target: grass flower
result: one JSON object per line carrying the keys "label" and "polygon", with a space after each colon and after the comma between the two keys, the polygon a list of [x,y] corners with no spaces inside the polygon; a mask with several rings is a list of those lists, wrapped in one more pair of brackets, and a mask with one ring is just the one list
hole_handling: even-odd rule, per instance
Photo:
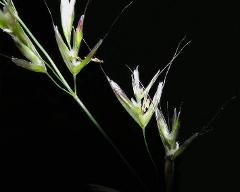
{"label": "grass flower", "polygon": [[[12,0],[0,0],[0,5],[4,7],[2,10],[0,6],[0,28],[1,29],[10,35],[21,52],[29,61],[23,60],[24,59],[11,58],[13,62],[20,66],[36,72],[44,72],[51,81],[60,89],[72,97],[77,103],[107,141],[113,148],[121,159],[132,173],[138,180],[140,184],[144,185],[141,179],[136,172],[115,145],[81,100],[77,94],[76,77],[80,70],[91,61],[100,63],[104,62],[103,61],[93,57],[107,35],[97,43],[87,56],[82,59],[78,57],[79,48],[83,39],[83,32],[84,14],[80,18],[77,26],[75,30],[73,26],[74,16],[74,10],[75,0],[67,1],[69,0],[61,1],[60,7],[63,32],[65,38],[62,38],[58,30],[57,26],[54,25],[54,30],[58,46],[62,57],[74,78],[74,88],[71,87],[51,57],[24,22],[18,15],[13,3]],[[38,52],[37,49],[39,50],[46,60],[47,61],[43,61]],[[50,14],[52,17],[50,10],[46,4]],[[1,56],[9,57],[0,53]],[[127,6],[123,9],[124,11]]]}
{"label": "grass flower", "polygon": [[61,0],[60,9],[61,17],[61,21],[63,32],[69,46],[70,46],[71,37],[72,31],[72,27],[74,19],[74,9],[76,1],[77,0]]}
{"label": "grass flower", "polygon": [[119,101],[126,110],[139,125],[143,130],[144,130],[147,125],[149,122],[160,100],[162,92],[163,84],[161,81],[159,84],[157,90],[152,100],[151,97],[150,99],[149,92],[154,83],[157,79],[160,73],[160,71],[157,72],[152,79],[146,88],[144,88],[139,79],[139,74],[138,67],[133,71],[132,78],[132,85],[134,96],[134,98],[129,99],[127,96],[117,83],[116,83],[108,77],[108,80],[112,89],[116,96]]}
{"label": "grass flower", "polygon": [[[99,40],[99,41],[84,59],[82,59],[78,56],[79,52],[79,50],[83,37],[83,31],[84,15],[81,16],[78,22],[76,29],[75,30],[73,25],[74,19],[74,9],[76,1],[74,0],[61,0],[60,8],[61,18],[61,23],[64,35],[67,43],[66,44],[60,33],[57,26],[54,26],[55,35],[58,46],[59,49],[62,57],[70,72],[75,76],[82,70],[82,68],[86,66],[91,60],[94,61],[94,55],[102,43],[102,40]],[[73,30],[73,34],[72,36],[72,32]]]}
{"label": "grass flower", "polygon": [[[85,11],[80,18],[75,29],[73,25],[74,19],[74,8],[77,0],[61,0],[60,7],[61,23],[64,39],[61,35],[57,26],[54,25],[54,31],[57,44],[64,62],[74,77],[74,88],[73,90],[45,49],[41,45],[34,36],[18,15],[12,0],[0,0],[0,5],[4,7],[0,11],[0,28],[5,32],[11,36],[17,47],[26,59],[20,59],[12,57],[11,60],[17,65],[32,71],[44,73],[51,79],[56,86],[70,95],[79,105],[104,137],[112,146],[119,156],[124,162],[132,173],[136,176],[140,183],[142,183],[141,179],[122,154],[95,119],[82,102],[77,94],[76,81],[76,75],[91,61],[102,63],[102,61],[93,57],[108,33],[96,44],[87,56],[83,60],[78,56],[80,47],[83,40],[83,28]],[[165,170],[166,187],[167,191],[171,191],[174,169],[174,161],[188,146],[193,140],[202,133],[196,133],[180,145],[177,139],[180,126],[180,113],[175,108],[171,124],[167,123],[161,110],[157,108],[159,104],[167,75],[173,61],[180,53],[189,42],[179,50],[179,48],[184,38],[179,44],[173,58],[170,62],[163,70],[156,73],[145,88],[140,81],[138,66],[132,73],[131,77],[132,81],[133,97],[129,98],[116,82],[107,77],[107,78],[114,93],[119,101],[125,109],[141,128],[147,150],[158,175],[158,169],[151,155],[146,138],[145,129],[155,112],[159,133],[166,153]],[[152,99],[149,95],[149,92],[159,76],[168,66],[168,69],[163,82],[159,82],[158,87]],[[101,191],[114,191],[116,190],[98,185],[92,185],[93,189]],[[43,54],[46,61],[43,60],[38,51]],[[123,12],[131,3],[124,8]],[[117,21],[117,17],[113,24]],[[49,69],[50,73],[46,70]]]}
{"label": "grass flower", "polygon": [[166,157],[168,157],[172,160],[173,160],[183,152],[188,146],[199,134],[200,133],[196,133],[189,138],[181,145],[178,144],[177,138],[180,126],[180,118],[179,120],[180,114],[180,110],[178,113],[175,107],[172,121],[172,122],[171,126],[167,124],[166,120],[165,119],[161,110],[157,109],[156,108],[155,114],[157,122],[159,133],[166,152]]}
{"label": "grass flower", "polygon": [[7,0],[9,1],[3,1],[2,6],[3,4],[3,8],[4,9],[0,10],[0,27],[2,30],[10,35],[14,41],[17,47],[27,60],[15,58],[13,56],[12,60],[15,64],[22,67],[32,71],[45,73],[47,70],[44,62],[33,44],[22,28],[20,24],[17,19],[18,14],[11,0]]}
{"label": "grass flower", "polygon": [[132,85],[134,96],[130,100],[127,96],[117,83],[113,82],[108,76],[107,78],[109,82],[111,87],[117,98],[122,105],[130,115],[138,124],[142,129],[143,139],[144,137],[144,143],[146,147],[149,156],[151,160],[155,170],[156,176],[158,176],[158,169],[156,164],[152,156],[147,142],[146,135],[146,127],[151,119],[151,118],[154,113],[156,109],[158,104],[159,104],[162,93],[163,86],[163,82],[159,82],[156,93],[154,95],[153,99],[150,98],[149,93],[150,90],[157,79],[161,72],[160,70],[156,73],[146,88],[142,85],[140,81],[138,67],[136,67],[132,74]]}
{"label": "grass flower", "polygon": [[180,126],[180,115],[181,111],[177,112],[176,108],[175,107],[174,112],[171,124],[169,126],[165,119],[161,110],[157,108],[155,112],[156,119],[160,137],[161,137],[162,142],[165,149],[165,161],[164,172],[165,182],[166,192],[171,192],[173,187],[174,176],[175,168],[175,160],[190,144],[193,140],[199,136],[199,133],[196,133],[186,140],[180,145],[177,139],[178,134]]}

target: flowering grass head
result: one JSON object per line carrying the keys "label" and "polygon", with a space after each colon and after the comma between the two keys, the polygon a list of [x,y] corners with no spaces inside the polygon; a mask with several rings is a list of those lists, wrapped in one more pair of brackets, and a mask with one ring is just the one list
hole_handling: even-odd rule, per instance
{"label": "flowering grass head", "polygon": [[163,87],[163,83],[161,81],[159,84],[156,92],[152,100],[149,95],[150,90],[153,85],[157,79],[160,73],[160,71],[157,72],[152,79],[146,88],[144,88],[140,81],[138,67],[133,71],[132,78],[132,89],[133,87],[134,98],[129,99],[127,96],[117,83],[116,83],[108,77],[108,80],[110,84],[113,91],[120,102],[126,110],[139,125],[142,129],[146,129],[145,128],[149,122],[156,108],[156,107],[160,101],[161,96]]}
{"label": "flowering grass head", "polygon": [[181,145],[180,146],[177,140],[177,139],[180,126],[180,110],[178,113],[175,107],[172,121],[172,122],[171,126],[167,124],[167,123],[161,110],[160,109],[156,109],[155,114],[157,122],[159,132],[164,148],[165,148],[166,156],[173,160],[183,152],[188,146],[199,134],[200,133],[196,133],[189,138]]}
{"label": "flowering grass head", "polygon": [[0,10],[0,29],[7,33],[11,36],[20,52],[24,55],[27,60],[23,59],[20,59],[12,57],[12,61],[17,65],[32,71],[45,73],[47,70],[44,62],[40,55],[31,41],[29,37],[28,37],[18,21],[18,14],[16,10],[12,1],[8,0],[9,1],[3,1],[0,3],[4,6],[2,10]]}
{"label": "flowering grass head", "polygon": [[[78,56],[81,43],[83,39],[83,33],[84,15],[81,16],[78,22],[76,29],[74,28],[73,24],[75,16],[74,13],[74,9],[76,1],[74,0],[61,0],[60,8],[61,18],[61,23],[64,36],[66,40],[66,44],[60,33],[57,26],[54,26],[55,35],[58,46],[59,49],[62,57],[69,70],[73,75],[77,75],[90,61],[95,61],[93,57],[96,52],[102,43],[103,40],[99,40],[99,42],[98,42],[84,59],[82,59]],[[73,31],[73,36],[72,34]]]}

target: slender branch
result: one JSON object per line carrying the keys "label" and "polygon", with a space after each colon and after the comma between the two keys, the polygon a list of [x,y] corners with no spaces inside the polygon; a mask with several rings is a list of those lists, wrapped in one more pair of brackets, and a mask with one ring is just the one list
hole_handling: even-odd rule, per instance
{"label": "slender branch", "polygon": [[156,164],[150,151],[146,137],[146,132],[144,128],[143,132],[144,142],[149,156],[151,160],[156,172],[158,173],[158,169]]}
{"label": "slender branch", "polygon": [[122,154],[120,151],[113,142],[108,136],[102,128],[91,114],[82,102],[79,97],[75,94],[72,95],[76,102],[77,102],[87,115],[91,121],[92,121],[99,131],[107,141],[114,149],[118,155],[128,168],[131,172],[137,179],[144,189],[146,191],[148,191],[147,188],[142,180],[139,176],[134,169]]}
{"label": "slender branch", "polygon": [[74,92],[77,96],[77,87],[76,76],[78,75],[74,74],[73,76],[74,86]]}
{"label": "slender branch", "polygon": [[45,61],[43,59],[43,61],[45,64],[51,71],[59,81],[63,84],[62,80],[59,76],[55,71],[52,66]]}
{"label": "slender branch", "polygon": [[156,164],[150,151],[148,143],[146,137],[146,133],[145,129],[143,129],[143,133],[144,141],[146,148],[147,151],[153,166],[155,171],[156,179],[158,180],[159,179],[159,175],[158,168]]}
{"label": "slender branch", "polygon": [[63,84],[67,89],[68,91],[72,93],[73,92],[71,88],[68,84],[64,77],[63,77],[61,73],[57,67],[54,62],[46,51],[41,45],[31,32],[21,19],[17,14],[16,17],[19,22],[22,26],[32,39],[38,47],[46,57],[49,61],[56,73],[59,77],[61,80]]}
{"label": "slender branch", "polygon": [[60,89],[70,95],[72,94],[58,84],[49,73],[46,73],[46,74],[55,85]]}
{"label": "slender branch", "polygon": [[[71,95],[84,111],[89,118],[94,124],[98,129],[100,132],[108,142],[114,149],[117,153],[118,155],[127,166],[132,173],[138,180],[145,190],[146,191],[148,191],[145,185],[142,180],[135,171],[132,167],[124,157],[117,147],[116,147],[112,141],[107,135],[95,119],[82,102],[79,98],[73,91],[61,73],[57,67],[54,62],[46,51],[41,45],[31,32],[18,15],[16,15],[16,17],[19,22],[31,38],[38,47],[49,61],[55,71],[57,75],[61,80],[61,81],[68,91],[65,90],[65,91]],[[63,90],[57,83],[54,83],[62,90]],[[51,80],[53,80],[52,77]]]}
{"label": "slender branch", "polygon": [[174,176],[174,160],[173,160],[169,157],[165,157],[165,168],[164,172],[165,180],[165,186],[166,192],[172,192],[173,188]]}

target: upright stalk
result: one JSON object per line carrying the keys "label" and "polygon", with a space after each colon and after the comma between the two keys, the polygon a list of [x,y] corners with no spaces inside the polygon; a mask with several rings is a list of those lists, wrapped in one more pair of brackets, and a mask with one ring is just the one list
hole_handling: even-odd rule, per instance
{"label": "upright stalk", "polygon": [[166,192],[172,192],[173,188],[174,176],[174,160],[173,160],[169,157],[166,156],[165,159],[165,165],[164,172],[165,180],[165,184]]}
{"label": "upright stalk", "polygon": [[84,111],[97,128],[99,131],[108,142],[114,149],[118,155],[128,168],[131,172],[137,179],[140,184],[141,184],[145,191],[148,191],[146,186],[142,180],[139,176],[134,169],[122,154],[113,142],[108,136],[99,124],[94,118],[82,102],[76,94],[74,94],[72,95],[74,99]]}
{"label": "upright stalk", "polygon": [[77,96],[77,84],[76,75],[73,75],[74,88],[74,92]]}
{"label": "upright stalk", "polygon": [[[117,147],[116,147],[112,141],[107,135],[99,124],[85,106],[79,98],[76,93],[77,92],[76,87],[76,76],[74,76],[74,90],[71,88],[53,61],[47,52],[41,45],[28,28],[20,18],[21,17],[16,16],[19,22],[29,35],[31,38],[42,52],[46,57],[50,63],[56,73],[57,77],[61,80],[62,84],[66,87],[67,91],[74,99],[79,105],[83,110],[89,118],[97,128],[103,136],[114,149],[117,153],[118,155],[121,159],[126,165],[132,173],[138,180],[142,186],[143,186],[145,190],[146,188],[142,180],[141,179],[132,167],[124,157]],[[54,82],[58,87],[62,89],[58,84]],[[51,80],[53,80],[52,77]]]}
{"label": "upright stalk", "polygon": [[[25,24],[18,15],[15,15],[17,19],[21,25],[27,33],[37,46],[42,52],[48,60],[50,63],[54,71],[54,73],[64,86],[67,89],[63,91],[65,91],[70,94],[83,110],[89,118],[97,128],[103,136],[114,149],[123,162],[124,162],[131,172],[138,180],[140,184],[141,184],[145,191],[147,191],[147,188],[142,180],[135,171],[116,146],[115,145],[113,142],[107,135],[99,124],[85,106],[79,98],[76,93],[77,92],[76,81],[76,76],[74,76],[74,90],[70,87],[68,83],[63,76],[52,59],[47,52],[38,41]],[[50,78],[59,88],[63,90],[61,86],[57,83],[55,82],[53,78]]]}
{"label": "upright stalk", "polygon": [[156,164],[150,151],[146,137],[146,133],[144,128],[143,133],[144,141],[146,148],[147,151],[151,161],[155,170],[156,176],[158,176],[158,168]]}
{"label": "upright stalk", "polygon": [[31,32],[25,24],[21,19],[20,17],[16,16],[17,19],[22,26],[26,31],[30,37],[31,37],[34,42],[46,57],[49,61],[56,73],[61,80],[61,81],[63,84],[67,89],[70,93],[73,92],[71,88],[68,84],[67,82],[57,67],[54,62],[51,58],[47,52],[41,45]]}
{"label": "upright stalk", "polygon": [[156,183],[158,187],[158,183],[159,175],[158,168],[156,164],[150,151],[146,137],[146,133],[144,128],[143,130],[143,134],[145,146],[151,161],[154,168],[156,179]]}

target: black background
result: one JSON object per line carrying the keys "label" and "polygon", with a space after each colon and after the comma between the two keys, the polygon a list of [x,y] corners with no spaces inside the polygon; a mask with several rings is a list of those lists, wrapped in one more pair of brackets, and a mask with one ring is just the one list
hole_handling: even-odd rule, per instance
{"label": "black background", "polygon": [[[182,123],[179,141],[182,141],[206,125],[224,102],[233,96],[239,96],[239,56],[240,30],[239,9],[234,1],[221,2],[217,1],[196,1],[184,0],[144,1],[136,0],[131,6],[121,17],[97,53],[97,57],[106,61],[102,65],[107,74],[123,88],[128,95],[132,95],[130,72],[126,65],[133,69],[138,65],[142,82],[145,86],[158,69],[163,68],[171,59],[179,41],[186,35],[186,41],[191,40],[191,43],[175,61],[171,69],[163,95],[162,106],[168,101],[170,113],[183,102]],[[115,188],[121,191],[142,191],[142,188],[114,151],[74,101],[74,100],[56,88],[44,75],[31,72],[17,67],[2,56],[0,62],[0,87],[1,157],[2,161],[0,171],[8,188],[29,189],[33,191],[37,189],[58,189],[85,191],[88,184],[100,184]],[[175,191],[227,191],[239,190],[238,177],[234,175],[239,173],[239,111],[239,97],[227,105],[216,120],[211,125],[212,131],[196,140],[184,154],[176,161],[176,174]],[[107,133],[140,175],[151,191],[163,191],[163,181],[162,174],[164,158],[164,152],[157,132],[154,117],[147,128],[147,138],[161,174],[158,180],[161,187],[157,189],[153,168],[145,150],[140,128],[130,117],[116,99],[100,69],[99,64],[91,63],[78,76],[78,88],[80,97]],[[48,12],[42,0],[15,0],[15,4],[22,18],[42,44],[49,52],[70,83],[72,80],[58,53]],[[111,23],[129,1],[123,0],[114,1],[92,0],[88,8],[84,29],[85,38],[91,48],[107,32]],[[0,39],[0,52],[11,56],[22,57],[8,35],[1,32]],[[47,0],[49,7],[52,11],[55,22],[60,26],[59,1]],[[76,12],[76,23],[84,9],[86,1],[77,1]],[[87,53],[84,47],[82,53]]]}

